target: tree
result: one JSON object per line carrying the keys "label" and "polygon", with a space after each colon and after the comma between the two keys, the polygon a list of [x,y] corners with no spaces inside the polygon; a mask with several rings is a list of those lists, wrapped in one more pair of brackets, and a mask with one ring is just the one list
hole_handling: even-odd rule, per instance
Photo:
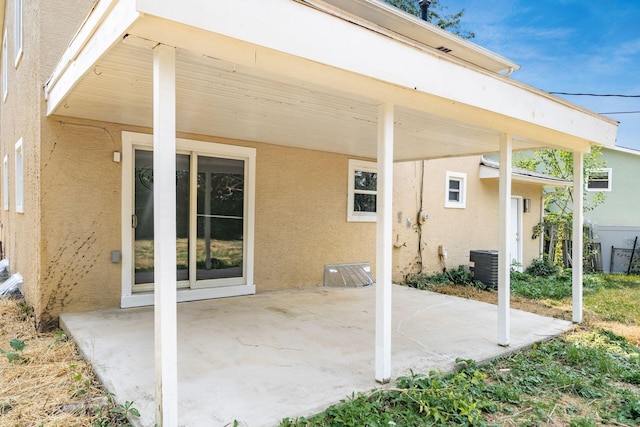
{"label": "tree", "polygon": [[[543,235],[548,245],[547,254],[554,264],[560,266],[567,264],[563,257],[563,242],[570,239],[572,226],[573,187],[568,187],[545,193],[544,202],[545,216],[543,222],[537,225],[534,234],[534,238]],[[532,156],[525,156],[514,159],[514,166],[529,170],[541,172],[565,180],[573,181],[573,153],[561,150],[548,149],[535,151]],[[584,177],[583,182],[587,182],[590,172],[605,166],[605,161],[601,159],[602,152],[600,146],[594,146],[589,154],[584,157]],[[584,202],[583,211],[590,211],[604,202],[606,197],[604,192],[584,193]],[[590,244],[584,244],[585,249],[589,250]]]}
{"label": "tree", "polygon": [[[441,28],[466,39],[473,39],[476,35],[472,32],[461,29],[461,20],[465,12],[464,8],[455,14],[446,14],[448,7],[441,4],[439,0],[431,0],[428,15],[428,21],[436,25]],[[418,0],[383,0],[387,3],[416,16],[421,16],[421,12]]]}

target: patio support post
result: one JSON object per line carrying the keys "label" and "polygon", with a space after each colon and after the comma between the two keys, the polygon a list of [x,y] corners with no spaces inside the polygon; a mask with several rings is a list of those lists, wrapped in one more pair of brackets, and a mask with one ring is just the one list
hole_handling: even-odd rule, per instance
{"label": "patio support post", "polygon": [[500,138],[499,181],[499,216],[498,214],[499,228],[498,281],[498,344],[502,346],[508,346],[510,343],[510,279],[510,238],[509,234],[511,217],[510,213],[511,205],[512,154],[512,138],[511,134],[503,133]]}
{"label": "patio support post", "polygon": [[377,188],[377,246],[376,269],[376,314],[375,337],[375,379],[381,383],[388,383],[391,378],[391,343],[392,309],[392,203],[393,183],[393,155],[394,133],[394,106],[390,104],[380,104],[378,109]]}
{"label": "patio support post", "polygon": [[580,151],[574,151],[573,156],[573,204],[572,208],[573,212],[572,261],[572,304],[573,314],[572,319],[574,323],[581,323],[583,314],[583,222],[584,218],[583,211],[583,193],[584,189],[583,178],[583,165],[584,153]]}
{"label": "patio support post", "polygon": [[153,165],[154,171],[153,186],[154,208],[154,281],[155,353],[156,393],[155,397],[156,415],[156,425],[164,427],[177,426],[177,326],[176,231],[176,118],[175,48],[164,45],[156,45],[153,54]]}

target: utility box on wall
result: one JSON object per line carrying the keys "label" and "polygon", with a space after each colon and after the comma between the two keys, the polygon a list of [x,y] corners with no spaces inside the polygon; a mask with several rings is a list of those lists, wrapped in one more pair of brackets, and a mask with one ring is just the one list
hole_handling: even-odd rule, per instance
{"label": "utility box on wall", "polygon": [[486,285],[490,285],[496,288],[498,281],[498,251],[494,250],[470,250],[470,261],[474,263],[473,269],[473,279],[481,282]]}

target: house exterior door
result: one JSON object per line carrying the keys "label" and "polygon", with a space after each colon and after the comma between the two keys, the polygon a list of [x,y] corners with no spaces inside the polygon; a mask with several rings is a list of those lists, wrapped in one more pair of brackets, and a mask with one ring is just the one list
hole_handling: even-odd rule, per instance
{"label": "house exterior door", "polygon": [[[177,139],[176,166],[176,278],[179,300],[184,301],[254,293],[253,276],[253,238],[255,199],[255,149],[189,140]],[[153,304],[152,293],[154,286],[154,210],[159,208],[154,204],[153,187],[153,140],[151,135],[123,133],[124,169],[131,171],[123,175],[123,250],[123,281],[122,307]]]}
{"label": "house exterior door", "polygon": [[522,271],[523,258],[522,249],[522,216],[523,208],[522,210],[523,199],[520,197],[511,197],[510,222],[510,229],[509,233],[510,245],[510,260],[513,268]]}

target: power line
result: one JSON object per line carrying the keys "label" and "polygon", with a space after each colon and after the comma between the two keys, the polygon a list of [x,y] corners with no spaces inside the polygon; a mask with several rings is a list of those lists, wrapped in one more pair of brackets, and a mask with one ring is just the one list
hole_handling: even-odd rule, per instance
{"label": "power line", "polygon": [[552,91],[547,93],[552,94],[558,95],[581,96],[604,97],[610,97],[633,98],[640,98],[640,95],[636,95],[614,94],[604,94],[582,93],[578,93],[558,92],[554,92]]}
{"label": "power line", "polygon": [[604,115],[608,115],[625,114],[640,114],[640,111],[625,111],[623,112],[608,112],[598,113],[599,114]]}

